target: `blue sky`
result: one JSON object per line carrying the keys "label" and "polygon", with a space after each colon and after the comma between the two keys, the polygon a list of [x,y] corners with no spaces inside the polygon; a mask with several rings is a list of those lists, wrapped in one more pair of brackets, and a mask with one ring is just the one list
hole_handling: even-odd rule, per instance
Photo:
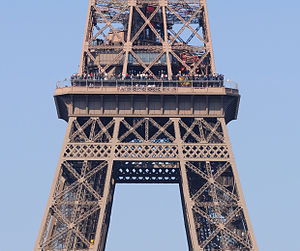
{"label": "blue sky", "polygon": [[[229,123],[229,131],[240,178],[248,209],[259,247],[263,251],[295,251],[300,248],[297,243],[300,221],[298,215],[300,210],[299,187],[300,168],[299,131],[299,92],[299,46],[300,42],[299,25],[300,2],[295,0],[285,2],[281,1],[208,0],[209,15],[217,70],[238,83],[242,94],[238,120]],[[88,1],[55,0],[51,1],[22,0],[1,2],[0,28],[1,32],[0,46],[1,102],[2,112],[0,127],[1,131],[0,234],[1,245],[0,251],[23,251],[32,250],[37,234],[55,170],[67,123],[57,119],[53,97],[56,81],[64,79],[77,70],[79,62]],[[184,232],[178,186],[144,186],[124,185],[117,187],[113,210],[113,217],[107,245],[108,250],[140,251],[140,246],[150,242],[148,250],[165,251],[179,251],[186,250],[186,239]],[[127,200],[131,201],[132,208],[128,208]],[[142,216],[147,216],[146,222],[142,222]],[[125,230],[128,238],[123,238]],[[151,207],[156,202],[158,207]]]}

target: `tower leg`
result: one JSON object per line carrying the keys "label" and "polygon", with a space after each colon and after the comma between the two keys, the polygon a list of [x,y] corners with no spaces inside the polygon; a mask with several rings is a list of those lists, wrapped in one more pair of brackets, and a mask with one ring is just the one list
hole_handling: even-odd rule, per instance
{"label": "tower leg", "polygon": [[193,119],[187,118],[175,120],[175,127],[176,141],[178,145],[181,168],[181,182],[184,210],[188,236],[190,240],[190,250],[236,250],[251,251],[258,250],[254,237],[243,196],[234,161],[225,122],[223,118],[199,118]]}
{"label": "tower leg", "polygon": [[[53,202],[53,199],[54,191],[57,186],[58,181],[61,177],[61,164],[64,152],[65,147],[69,139],[70,130],[74,120],[74,118],[70,118],[69,120],[67,129],[65,135],[62,148],[59,159],[57,167],[52,184],[49,198],[48,199],[46,208],[41,224],[36,242],[34,247],[34,251],[42,250],[43,243],[45,239],[49,232],[53,232],[54,223],[55,219],[50,225],[51,214],[50,211],[50,207]],[[61,181],[58,186],[60,186],[59,187],[60,192],[63,186]],[[48,240],[49,236],[47,239]]]}
{"label": "tower leg", "polygon": [[[112,178],[113,156],[115,143],[117,139],[120,119],[105,119],[105,123],[98,118],[90,118],[86,119],[70,118],[62,149],[46,209],[34,250],[36,251],[55,250],[104,250],[109,222],[114,188],[114,182]],[[95,160],[89,156],[98,154],[97,151],[101,151],[104,160],[99,159]]]}

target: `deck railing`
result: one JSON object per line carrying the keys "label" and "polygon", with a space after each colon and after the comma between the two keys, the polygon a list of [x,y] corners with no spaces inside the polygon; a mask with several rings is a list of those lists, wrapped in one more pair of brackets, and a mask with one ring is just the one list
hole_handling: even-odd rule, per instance
{"label": "deck railing", "polygon": [[193,91],[210,88],[224,88],[232,90],[232,92],[238,92],[238,86],[236,82],[228,82],[221,80],[156,80],[143,79],[125,80],[116,80],[80,79],[75,79],[69,80],[65,79],[65,80],[57,82],[56,88],[62,88],[69,87],[81,89],[83,88],[90,89],[94,89],[114,91],[121,92],[149,92],[160,93],[165,92],[176,93],[176,92],[193,90]]}

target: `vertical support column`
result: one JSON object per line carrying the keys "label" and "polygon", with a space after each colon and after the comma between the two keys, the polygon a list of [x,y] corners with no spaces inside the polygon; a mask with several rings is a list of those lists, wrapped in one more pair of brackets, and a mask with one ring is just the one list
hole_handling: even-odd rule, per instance
{"label": "vertical support column", "polygon": [[131,30],[133,14],[133,1],[128,1],[130,5],[129,19],[128,21],[127,34],[126,45],[124,47],[126,51],[125,52],[125,56],[123,68],[122,75],[122,79],[124,79],[124,77],[127,72],[128,62],[129,52],[132,48],[131,37]]}
{"label": "vertical support column", "polygon": [[[167,25],[166,8],[164,4],[162,7],[163,20],[164,38],[164,44],[166,56],[167,65],[168,77],[169,80],[172,80],[172,71],[170,58],[169,51],[168,34]],[[165,1],[161,1],[164,3],[165,3]]]}
{"label": "vertical support column", "polygon": [[92,35],[92,9],[91,9],[95,4],[95,0],[90,0],[89,3],[87,17],[85,29],[83,41],[83,44],[81,53],[81,57],[79,69],[79,73],[80,75],[83,73],[84,63],[85,58],[84,57],[85,52],[88,50],[89,43],[89,39]]}
{"label": "vertical support column", "polygon": [[204,20],[203,18],[204,24],[204,28],[203,35],[204,33],[204,38],[206,41],[205,46],[207,50],[208,50],[210,55],[210,59],[211,73],[214,74],[216,73],[215,66],[213,50],[212,43],[211,35],[210,30],[208,16],[207,8],[207,4],[206,0],[200,0],[200,4],[202,4],[204,8]]}
{"label": "vertical support column", "polygon": [[173,118],[174,127],[175,133],[175,143],[177,144],[178,150],[178,154],[180,159],[181,181],[180,187],[181,191],[181,196],[184,214],[186,228],[189,246],[189,250],[192,251],[204,251],[202,250],[204,249],[200,248],[198,240],[196,231],[194,218],[192,209],[193,205],[193,202],[191,198],[190,198],[188,182],[186,166],[186,162],[183,155],[182,148],[182,142],[180,133],[179,122],[179,118]]}
{"label": "vertical support column", "polygon": [[49,215],[50,211],[49,213],[50,208],[53,203],[53,199],[56,186],[57,183],[61,172],[61,165],[63,161],[63,156],[66,146],[69,141],[69,137],[73,122],[75,119],[74,117],[70,117],[68,123],[67,129],[65,135],[62,148],[54,177],[51,188],[49,197],[47,203],[47,204],[42,221],[40,227],[37,239],[34,247],[34,251],[38,251],[42,250],[40,246],[41,246],[41,243],[45,237],[48,225],[47,222],[50,218]]}
{"label": "vertical support column", "polygon": [[253,247],[252,251],[258,251],[258,247],[255,238],[249,215],[247,209],[245,201],[240,182],[237,170],[236,164],[234,159],[230,141],[227,128],[226,123],[224,118],[220,118],[219,120],[221,123],[222,128],[224,135],[224,140],[228,148],[228,149],[230,156],[230,162],[231,164],[234,177],[237,188],[237,192],[240,199],[239,201],[240,205],[243,209],[244,214],[247,224],[249,233]]}
{"label": "vertical support column", "polygon": [[102,251],[104,250],[107,237],[108,227],[109,227],[107,222],[109,222],[110,214],[112,205],[114,186],[114,182],[112,178],[113,161],[116,144],[118,140],[118,136],[120,124],[120,121],[124,118],[114,118],[115,124],[113,135],[111,142],[111,153],[109,161],[108,159],[108,164],[105,182],[103,196],[101,203],[101,209],[99,217],[95,239],[94,246],[90,251]]}

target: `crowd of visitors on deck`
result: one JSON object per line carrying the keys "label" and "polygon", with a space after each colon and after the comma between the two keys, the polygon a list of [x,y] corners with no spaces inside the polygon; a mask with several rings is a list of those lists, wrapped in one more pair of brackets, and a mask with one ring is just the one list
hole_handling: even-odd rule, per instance
{"label": "crowd of visitors on deck", "polygon": [[132,71],[123,75],[118,73],[118,75],[105,73],[84,73],[81,75],[76,73],[71,76],[71,86],[81,86],[96,87],[117,85],[118,89],[121,91],[130,90],[127,88],[134,88],[131,90],[140,91],[145,89],[154,91],[158,91],[161,87],[165,88],[188,87],[224,87],[224,75],[220,74],[212,74],[207,76],[198,74],[189,75],[185,73],[179,72],[170,79],[169,79],[167,74],[163,71],[158,72],[155,76],[142,72],[136,72]]}
{"label": "crowd of visitors on deck", "polygon": [[[150,74],[142,72],[130,72],[125,74],[111,75],[107,74],[106,72],[101,74],[97,73],[91,73],[83,73],[82,75],[74,73],[71,77],[71,81],[82,80],[117,80],[155,80],[155,78]],[[156,79],[161,80],[166,80],[189,81],[197,80],[204,81],[217,81],[222,82],[224,79],[224,75],[220,74],[212,74],[207,76],[205,75],[196,74],[190,75],[182,73],[180,71],[175,75],[173,75],[171,79],[169,79],[167,74],[166,73],[162,71],[157,75],[155,75]]]}

